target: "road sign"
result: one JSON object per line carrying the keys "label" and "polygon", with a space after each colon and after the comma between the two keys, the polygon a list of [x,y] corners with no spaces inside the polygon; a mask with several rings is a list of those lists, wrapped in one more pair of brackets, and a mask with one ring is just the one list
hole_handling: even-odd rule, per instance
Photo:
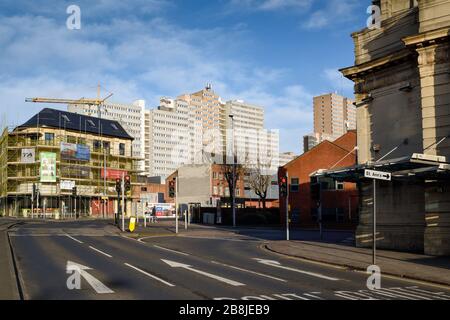
{"label": "road sign", "polygon": [[391,173],[380,171],[369,170],[365,170],[364,176],[367,178],[380,180],[391,181],[392,177]]}
{"label": "road sign", "polygon": [[131,217],[129,223],[129,231],[132,232],[135,230],[136,224],[136,219],[135,217]]}

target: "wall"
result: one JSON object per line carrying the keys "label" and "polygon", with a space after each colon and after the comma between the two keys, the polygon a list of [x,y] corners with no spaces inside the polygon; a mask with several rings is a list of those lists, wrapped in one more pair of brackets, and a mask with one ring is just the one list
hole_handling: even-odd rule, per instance
{"label": "wall", "polygon": [[[298,192],[289,192],[289,203],[291,211],[294,215],[299,211],[299,218],[297,223],[310,223],[314,221],[312,214],[312,209],[317,208],[316,204],[311,198],[310,179],[310,175],[314,172],[320,169],[328,169],[339,161],[342,160],[337,167],[343,167],[355,165],[356,161],[355,154],[349,154],[356,144],[356,133],[352,131],[337,140],[337,143],[344,145],[351,145],[350,150],[346,150],[331,142],[325,141],[289,163],[280,169],[280,174],[284,174],[287,170],[289,177],[288,181],[290,186],[292,178],[299,178],[300,187]],[[353,184],[345,184],[345,189],[332,192],[333,196],[328,195],[326,200],[323,205],[325,209],[331,209],[341,205],[348,215],[348,202],[349,198],[357,196],[356,186]],[[280,197],[280,213],[285,212],[285,199]],[[352,200],[352,211],[356,213],[357,207],[357,202]],[[284,214],[281,214],[281,218],[284,219]]]}

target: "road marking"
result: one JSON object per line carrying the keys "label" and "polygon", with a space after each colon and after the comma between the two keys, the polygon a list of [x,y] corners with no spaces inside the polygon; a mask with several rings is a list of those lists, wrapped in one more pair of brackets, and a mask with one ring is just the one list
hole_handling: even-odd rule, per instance
{"label": "road marking", "polygon": [[100,250],[95,248],[96,247],[89,246],[89,248],[97,252],[106,256],[110,258],[112,258],[112,256]]}
{"label": "road marking", "polygon": [[130,264],[126,263],[125,264],[125,265],[143,274],[160,282],[168,286],[172,287],[176,286],[175,285],[168,282],[160,278],[149,273],[134,266]]}
{"label": "road marking", "polygon": [[261,242],[262,240],[252,238],[244,239],[223,238],[219,237],[211,237],[195,236],[181,235],[178,237],[185,238],[199,239],[214,240],[226,241],[243,242]]}
{"label": "road marking", "polygon": [[175,253],[187,256],[189,256],[189,254],[179,251],[163,247],[156,245],[153,246],[159,249]]}
{"label": "road marking", "polygon": [[260,263],[266,265],[278,268],[296,272],[308,275],[315,277],[332,281],[337,281],[341,279],[330,277],[317,273],[302,270],[294,268],[283,266],[277,261],[270,260],[257,258],[253,258],[256,260]]}
{"label": "road marking", "polygon": [[324,299],[314,294],[305,293],[304,295],[318,300],[324,300]]}
{"label": "road marking", "polygon": [[66,234],[67,237],[81,244],[83,244],[83,242],[73,237],[68,234]]}
{"label": "road marking", "polygon": [[74,272],[78,272],[80,276],[84,278],[93,289],[99,294],[107,294],[114,293],[114,291],[110,289],[105,285],[93,276],[85,271],[88,270],[92,270],[92,268],[82,265],[68,260],[67,264],[66,269],[68,273]]}
{"label": "road marking", "polygon": [[245,284],[232,280],[219,276],[199,270],[195,269],[189,265],[163,259],[160,259],[164,262],[170,266],[174,268],[181,268],[197,273],[216,280],[233,286],[245,286]]}
{"label": "road marking", "polygon": [[283,282],[287,282],[286,280],[272,276],[257,272],[251,270],[245,269],[238,267],[222,263],[217,262],[215,261],[211,261],[211,263],[217,264],[223,266],[241,271],[257,275],[271,279]]}
{"label": "road marking", "polygon": [[447,301],[449,297],[450,298],[449,294],[448,296],[445,292],[434,292],[426,290],[423,290],[416,286],[411,286],[413,287],[406,287],[406,289],[411,290],[414,292],[418,292],[434,296],[441,296],[447,299]]}

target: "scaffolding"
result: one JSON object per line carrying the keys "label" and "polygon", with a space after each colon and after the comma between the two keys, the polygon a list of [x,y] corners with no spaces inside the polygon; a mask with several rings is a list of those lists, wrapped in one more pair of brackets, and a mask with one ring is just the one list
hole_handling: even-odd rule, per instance
{"label": "scaffolding", "polygon": [[[96,215],[100,217],[111,218],[117,208],[117,195],[115,189],[115,181],[106,179],[104,173],[110,170],[126,171],[131,177],[132,185],[139,185],[138,178],[138,161],[143,159],[132,157],[132,139],[104,136],[99,122],[99,131],[97,135],[86,130],[86,124],[81,123],[81,117],[79,131],[67,130],[61,120],[59,128],[41,127],[39,124],[35,127],[4,129],[0,139],[0,215],[23,217],[48,217],[59,218]],[[56,182],[42,182],[40,175],[41,152],[50,152],[56,154]],[[61,158],[61,146],[62,142],[89,146],[90,156],[88,161]],[[75,181],[77,196],[72,195],[72,190],[61,190],[61,181]],[[34,149],[34,158],[32,162],[24,162],[22,156],[22,149]],[[32,202],[33,184],[39,189],[39,196],[32,211]],[[133,194],[128,194],[127,214],[130,214],[133,198]],[[120,150],[120,145],[125,146],[126,153]]]}

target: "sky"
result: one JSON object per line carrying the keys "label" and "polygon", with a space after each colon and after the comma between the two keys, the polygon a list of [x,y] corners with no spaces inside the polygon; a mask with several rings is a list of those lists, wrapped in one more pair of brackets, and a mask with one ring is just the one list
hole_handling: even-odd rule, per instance
{"label": "sky", "polygon": [[[13,0],[1,0],[0,5],[0,113],[1,126],[14,126],[24,122],[44,107],[63,108],[63,106],[25,103],[26,97],[82,98],[95,98],[97,83],[101,84],[103,97],[113,92],[110,102],[128,103],[144,98],[148,109],[157,106],[161,96],[171,97],[198,91],[209,82],[223,100],[239,99],[265,107],[265,127],[280,130],[280,151],[292,151],[300,155],[302,148],[302,136],[313,131],[312,97],[318,94],[336,92],[353,98],[353,84],[341,76],[337,70],[354,64],[352,32],[364,29],[368,15],[366,11],[371,0],[135,0],[125,1],[103,0],[37,0],[33,1]],[[66,22],[70,15],[66,12],[68,5],[78,5],[81,11],[81,29],[68,30]]]}

